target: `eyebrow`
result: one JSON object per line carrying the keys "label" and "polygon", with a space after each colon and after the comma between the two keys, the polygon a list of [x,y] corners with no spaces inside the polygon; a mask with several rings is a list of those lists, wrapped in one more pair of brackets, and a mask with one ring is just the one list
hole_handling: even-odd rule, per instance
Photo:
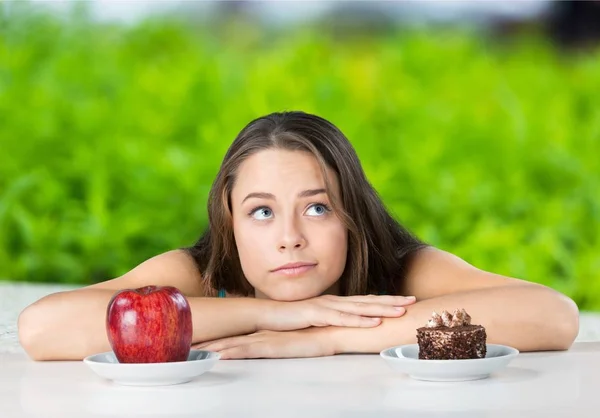
{"label": "eyebrow", "polygon": [[[249,194],[243,199],[242,203],[251,198],[260,198],[272,200],[277,200],[273,194],[264,192],[254,192]],[[305,190],[299,193],[298,196],[300,198],[310,197],[321,194],[325,194],[327,192],[323,187],[318,189],[313,189]]]}

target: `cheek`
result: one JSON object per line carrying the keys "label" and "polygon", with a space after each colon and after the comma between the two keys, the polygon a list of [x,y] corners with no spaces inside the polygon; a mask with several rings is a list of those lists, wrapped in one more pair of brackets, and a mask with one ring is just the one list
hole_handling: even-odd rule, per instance
{"label": "cheek", "polygon": [[267,238],[266,233],[263,233],[247,226],[243,226],[235,230],[234,228],[234,236],[238,250],[242,250],[247,253],[253,253],[262,251],[262,247],[266,246]]}
{"label": "cheek", "polygon": [[328,270],[332,273],[341,274],[345,266],[347,254],[347,232],[345,227],[341,224],[335,224],[318,232],[318,236],[312,241],[316,244],[314,246],[317,251],[317,256],[328,259],[323,261],[327,261]]}
{"label": "cheek", "polygon": [[340,231],[336,237],[336,241],[334,244],[337,249],[337,258],[338,266],[340,269],[339,273],[341,274],[344,268],[346,263],[347,253],[347,233],[346,229],[342,227],[342,231]]}
{"label": "cheek", "polygon": [[251,272],[259,268],[263,257],[260,256],[264,253],[264,246],[267,239],[254,231],[247,224],[234,223],[234,237],[243,270],[246,276],[251,276]]}

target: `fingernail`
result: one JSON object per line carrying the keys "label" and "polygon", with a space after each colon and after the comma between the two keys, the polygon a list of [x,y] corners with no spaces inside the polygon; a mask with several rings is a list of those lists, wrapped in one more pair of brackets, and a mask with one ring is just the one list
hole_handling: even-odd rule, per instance
{"label": "fingernail", "polygon": [[393,307],[398,311],[404,311],[405,309],[404,307],[398,306]]}
{"label": "fingernail", "polygon": [[378,322],[382,319],[380,318],[371,318],[369,319],[373,322]]}
{"label": "fingernail", "polygon": [[413,300],[417,298],[414,296],[405,296],[406,299],[410,299]]}

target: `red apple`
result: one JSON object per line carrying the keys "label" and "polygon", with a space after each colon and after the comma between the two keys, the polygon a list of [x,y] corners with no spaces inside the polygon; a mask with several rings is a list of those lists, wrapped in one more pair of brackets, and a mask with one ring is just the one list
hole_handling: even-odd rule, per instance
{"label": "red apple", "polygon": [[106,320],[106,326],[108,338],[116,357],[120,363],[155,363],[185,361],[189,355],[192,338],[192,320],[191,311],[188,301],[178,289],[174,287],[147,286],[136,289],[125,289],[118,292],[113,296],[108,305]]}

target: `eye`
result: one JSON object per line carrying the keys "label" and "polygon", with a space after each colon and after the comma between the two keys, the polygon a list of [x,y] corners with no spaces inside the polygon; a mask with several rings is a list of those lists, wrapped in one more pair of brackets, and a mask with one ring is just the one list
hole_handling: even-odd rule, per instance
{"label": "eye", "polygon": [[310,216],[322,216],[326,214],[332,210],[325,204],[321,203],[317,203],[310,206],[307,212]]}
{"label": "eye", "polygon": [[262,206],[264,207],[258,207],[252,210],[249,214],[251,216],[255,219],[257,220],[261,220],[268,219],[272,217],[272,212],[270,208],[266,207]]}

